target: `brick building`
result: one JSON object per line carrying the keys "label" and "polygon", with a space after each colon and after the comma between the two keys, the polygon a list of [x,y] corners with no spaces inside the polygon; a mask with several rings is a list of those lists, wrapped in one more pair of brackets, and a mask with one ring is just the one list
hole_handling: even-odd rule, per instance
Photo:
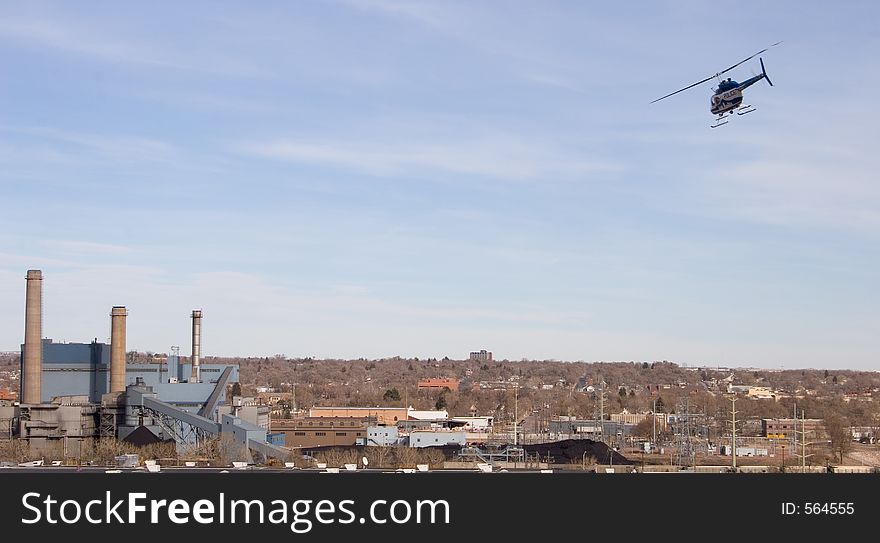
{"label": "brick building", "polygon": [[294,448],[303,448],[327,446],[348,446],[355,445],[358,439],[366,436],[367,424],[374,424],[374,419],[366,419],[358,417],[346,417],[324,418],[307,417],[300,419],[272,420],[272,432],[284,434],[284,446]]}
{"label": "brick building", "polygon": [[429,378],[418,381],[417,385],[418,389],[440,389],[447,388],[451,391],[458,391],[460,383],[459,379],[451,378]]}
{"label": "brick building", "polygon": [[769,438],[786,439],[793,437],[796,430],[799,440],[804,430],[806,430],[808,440],[827,436],[826,435],[823,419],[803,419],[781,418],[775,418],[773,419],[762,419],[761,423],[762,427],[762,435]]}

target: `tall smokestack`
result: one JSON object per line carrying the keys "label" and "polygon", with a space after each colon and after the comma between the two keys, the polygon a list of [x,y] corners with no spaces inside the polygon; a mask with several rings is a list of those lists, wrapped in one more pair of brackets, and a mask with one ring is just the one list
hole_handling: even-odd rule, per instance
{"label": "tall smokestack", "polygon": [[201,324],[202,314],[201,310],[192,310],[192,336],[191,373],[190,382],[200,382],[200,350],[201,342],[200,338],[201,334]]}
{"label": "tall smokestack", "polygon": [[111,349],[110,372],[110,392],[124,392],[126,384],[126,323],[127,311],[124,306],[114,306],[111,311]]}
{"label": "tall smokestack", "polygon": [[28,270],[26,276],[26,300],[24,356],[21,389],[21,402],[25,404],[41,404],[42,343],[42,270]]}

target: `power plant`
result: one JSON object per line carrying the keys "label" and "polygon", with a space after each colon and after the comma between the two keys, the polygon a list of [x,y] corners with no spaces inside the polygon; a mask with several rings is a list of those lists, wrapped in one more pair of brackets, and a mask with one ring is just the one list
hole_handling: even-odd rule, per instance
{"label": "power plant", "polygon": [[174,441],[180,449],[194,445],[207,438],[223,437],[265,457],[287,458],[289,450],[267,443],[266,429],[237,417],[234,406],[224,406],[227,386],[238,381],[238,365],[202,364],[201,347],[202,310],[192,310],[192,353],[188,363],[184,363],[176,352],[158,363],[133,363],[126,360],[126,337],[128,310],[125,306],[113,306],[110,312],[111,324],[110,346],[95,340],[90,343],[56,343],[42,336],[42,270],[28,270],[26,277],[25,337],[21,352],[21,404],[14,406],[0,406],[0,419],[12,419],[11,428],[16,437],[27,441],[33,451],[60,443],[66,451],[72,443],[105,438],[125,439],[137,431],[139,441]]}

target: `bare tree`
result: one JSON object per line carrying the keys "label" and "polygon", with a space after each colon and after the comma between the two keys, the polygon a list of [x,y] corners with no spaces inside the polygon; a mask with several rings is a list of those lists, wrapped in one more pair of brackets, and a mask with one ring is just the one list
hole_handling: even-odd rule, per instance
{"label": "bare tree", "polygon": [[227,433],[222,433],[218,443],[218,448],[219,458],[222,463],[227,465],[235,461],[244,461],[248,462],[253,460],[247,447],[242,443],[236,442],[234,438]]}
{"label": "bare tree", "polygon": [[25,440],[15,439],[9,440],[0,440],[0,460],[16,462],[21,462],[29,458],[29,449],[28,444]]}
{"label": "bare tree", "polygon": [[634,426],[632,430],[632,435],[637,437],[650,438],[653,436],[655,428],[655,424],[653,416],[649,418],[646,418]]}
{"label": "bare tree", "polygon": [[373,467],[382,468],[386,468],[391,466],[391,461],[393,456],[392,451],[392,447],[378,446],[371,446],[365,448],[365,455],[368,459],[369,465]]}
{"label": "bare tree", "polygon": [[843,417],[835,413],[829,413],[824,420],[824,426],[830,440],[830,444],[832,453],[837,455],[838,462],[843,464],[843,456],[852,449],[852,432],[848,421]]}

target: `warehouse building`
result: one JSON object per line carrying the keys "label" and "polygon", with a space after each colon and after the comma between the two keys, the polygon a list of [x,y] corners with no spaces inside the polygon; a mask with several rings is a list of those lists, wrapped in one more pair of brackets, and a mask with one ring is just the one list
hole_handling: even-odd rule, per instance
{"label": "warehouse building", "polygon": [[292,448],[306,448],[328,446],[348,446],[355,445],[367,435],[367,425],[376,419],[366,419],[358,417],[337,417],[333,418],[319,417],[308,417],[299,419],[272,420],[272,432],[284,434],[284,446]]}

